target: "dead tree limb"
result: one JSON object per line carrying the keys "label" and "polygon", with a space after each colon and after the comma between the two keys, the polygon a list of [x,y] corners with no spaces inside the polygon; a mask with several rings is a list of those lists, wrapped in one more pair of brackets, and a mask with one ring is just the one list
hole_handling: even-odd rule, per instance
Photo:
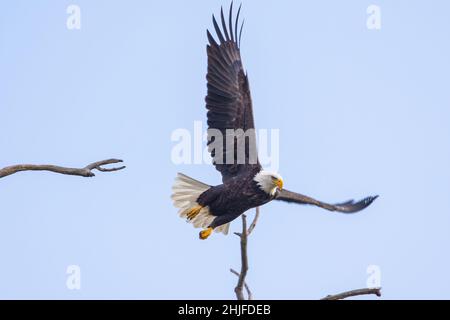
{"label": "dead tree limb", "polygon": [[329,295],[321,299],[322,300],[339,300],[344,299],[350,297],[364,295],[368,295],[373,294],[379,297],[381,296],[381,288],[361,288],[363,289],[358,289],[345,292],[333,295]]}
{"label": "dead tree limb", "polygon": [[[248,300],[253,300],[252,292],[251,291],[249,287],[245,281],[244,282],[244,286],[247,292]],[[231,268],[230,271],[231,272],[237,276],[240,277],[240,273]]]}
{"label": "dead tree limb", "polygon": [[238,272],[233,269],[229,270],[238,277],[238,281],[237,285],[235,289],[236,296],[238,300],[245,300],[243,289],[245,287],[247,294],[247,299],[252,300],[253,298],[252,293],[245,279],[247,274],[248,268],[248,260],[247,247],[248,237],[254,229],[258,221],[260,213],[259,207],[256,207],[255,217],[254,218],[248,229],[247,228],[247,224],[246,215],[242,214],[242,233],[234,233],[240,237],[241,259],[241,270],[242,271]]}
{"label": "dead tree limb", "polygon": [[103,172],[109,172],[121,170],[125,168],[125,166],[116,167],[110,168],[103,168],[104,165],[119,163],[123,162],[123,160],[117,159],[109,159],[92,163],[82,168],[74,168],[64,167],[52,165],[43,165],[23,164],[10,166],[0,169],[0,178],[1,178],[23,171],[48,171],[61,174],[67,175],[71,175],[85,177],[92,177],[96,175],[91,171],[96,170]]}
{"label": "dead tree limb", "polygon": [[238,282],[235,290],[236,296],[238,300],[244,300],[243,288],[248,269],[248,265],[247,244],[248,237],[247,228],[246,215],[242,213],[242,233],[238,236],[240,236],[241,258],[241,270],[238,278]]}
{"label": "dead tree limb", "polygon": [[[248,269],[248,265],[247,244],[249,231],[247,228],[246,214],[242,214],[242,233],[234,233],[240,237],[241,259],[241,271],[237,272],[232,269],[229,270],[238,276],[238,282],[235,288],[235,293],[238,300],[245,300],[243,289],[245,285],[249,294],[249,300],[251,296],[251,293],[245,281]],[[254,219],[255,225],[257,224]],[[255,215],[255,219],[258,218]]]}

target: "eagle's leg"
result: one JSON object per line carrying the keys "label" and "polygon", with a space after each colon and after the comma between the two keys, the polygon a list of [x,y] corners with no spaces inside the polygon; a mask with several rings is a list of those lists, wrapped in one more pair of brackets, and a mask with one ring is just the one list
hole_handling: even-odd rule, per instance
{"label": "eagle's leg", "polygon": [[214,228],[213,227],[209,227],[199,233],[199,237],[201,240],[205,240],[206,239],[210,236],[213,231]]}
{"label": "eagle's leg", "polygon": [[200,211],[203,207],[201,205],[197,205],[193,207],[186,213],[187,220],[191,220],[195,218],[199,213]]}

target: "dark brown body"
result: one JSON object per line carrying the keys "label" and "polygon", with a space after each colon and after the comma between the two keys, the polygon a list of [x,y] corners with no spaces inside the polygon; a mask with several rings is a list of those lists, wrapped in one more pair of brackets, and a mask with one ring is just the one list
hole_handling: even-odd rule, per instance
{"label": "dark brown body", "polygon": [[211,188],[201,194],[197,200],[200,205],[209,207],[210,213],[216,217],[210,226],[214,228],[229,222],[235,219],[248,210],[255,207],[260,206],[272,200],[274,197],[262,190],[253,179],[257,172],[251,172],[228,179],[223,184],[211,187]]}

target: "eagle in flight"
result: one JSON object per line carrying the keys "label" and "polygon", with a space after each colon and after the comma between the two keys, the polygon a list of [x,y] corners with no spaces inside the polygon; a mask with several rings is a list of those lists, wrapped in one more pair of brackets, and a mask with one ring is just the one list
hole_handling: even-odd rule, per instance
{"label": "eagle in flight", "polygon": [[[313,205],[332,211],[347,213],[353,213],[368,207],[378,196],[371,196],[354,203],[353,200],[337,204],[330,204],[319,201],[307,196],[284,189],[282,177],[277,173],[264,170],[257,159],[253,112],[248,78],[243,66],[240,54],[240,40],[242,32],[243,22],[237,35],[240,7],[233,22],[233,3],[231,3],[229,12],[228,25],[221,8],[221,30],[213,14],[213,24],[218,40],[217,42],[207,29],[208,42],[207,49],[208,64],[207,71],[207,91],[206,102],[208,130],[208,148],[213,159],[213,163],[222,176],[222,185],[211,186],[191,178],[181,173],[177,174],[172,190],[172,199],[175,207],[179,208],[179,215],[198,228],[203,228],[199,235],[200,239],[207,239],[213,231],[228,234],[230,222],[248,210],[265,204],[273,200]],[[239,157],[239,139],[244,139],[243,147],[244,151]],[[227,139],[217,139],[220,134]],[[230,136],[229,131],[238,133]]]}

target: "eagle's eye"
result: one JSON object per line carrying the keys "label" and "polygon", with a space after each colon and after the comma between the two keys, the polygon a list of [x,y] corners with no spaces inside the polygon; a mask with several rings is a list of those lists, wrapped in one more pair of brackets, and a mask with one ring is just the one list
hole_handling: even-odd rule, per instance
{"label": "eagle's eye", "polygon": [[272,178],[272,181],[276,187],[277,186],[280,190],[283,188],[283,180],[276,177],[272,177],[274,176],[270,177]]}

